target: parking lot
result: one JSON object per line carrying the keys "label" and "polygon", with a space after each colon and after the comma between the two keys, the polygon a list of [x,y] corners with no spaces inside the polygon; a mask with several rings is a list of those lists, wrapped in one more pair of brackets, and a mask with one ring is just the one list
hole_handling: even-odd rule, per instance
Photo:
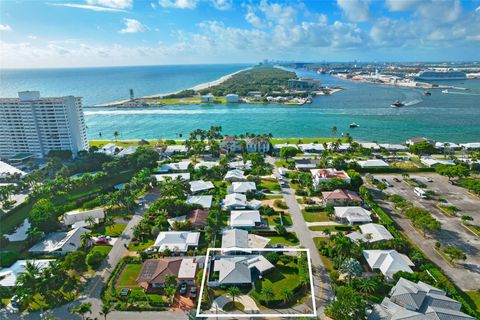
{"label": "parking lot", "polygon": [[[474,223],[478,224],[480,221],[480,200],[467,192],[467,190],[458,186],[449,184],[447,178],[433,173],[423,173],[419,174],[412,174],[409,176],[427,185],[423,190],[431,190],[435,192],[433,199],[423,199],[414,193],[414,187],[406,183],[401,175],[397,174],[374,174],[375,178],[379,180],[386,179],[391,186],[383,191],[388,195],[397,194],[414,204],[414,206],[428,210],[436,219],[442,223],[441,230],[435,234],[434,239],[425,239],[418,234],[409,234],[413,241],[427,253],[430,257],[436,256],[435,262],[451,271],[447,272],[461,288],[472,290],[480,288],[480,239],[463,226],[459,217],[449,216],[439,209],[436,204],[440,203],[437,198],[444,198],[448,202],[444,205],[454,206],[460,209],[458,215],[468,215],[474,218]],[[448,245],[454,245],[460,247],[467,255],[467,260],[457,263],[465,268],[449,268],[445,261],[440,260],[438,254],[433,249],[436,241],[440,241],[443,246]],[[396,215],[391,214],[399,224],[407,227],[408,220]],[[386,205],[392,207],[388,201],[383,201],[382,206]],[[393,178],[401,179],[401,182],[395,182]],[[431,182],[424,178],[430,176]]]}

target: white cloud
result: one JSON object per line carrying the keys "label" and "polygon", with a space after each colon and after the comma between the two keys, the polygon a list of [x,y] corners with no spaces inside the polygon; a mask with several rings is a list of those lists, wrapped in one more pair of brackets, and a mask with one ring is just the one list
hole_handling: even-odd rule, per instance
{"label": "white cloud", "polygon": [[350,21],[355,22],[363,22],[367,21],[370,17],[369,4],[370,6],[370,0],[337,0],[337,4],[343,11],[345,15]]}
{"label": "white cloud", "polygon": [[257,28],[261,28],[263,27],[263,23],[261,19],[252,11],[248,11],[246,15],[245,16],[245,20],[252,25]]}
{"label": "white cloud", "polygon": [[122,29],[118,32],[123,33],[137,33],[145,31],[145,27],[142,23],[137,20],[133,19],[124,18],[123,20],[125,24],[125,28]]}
{"label": "white cloud", "polygon": [[92,5],[77,4],[71,3],[48,3],[51,5],[56,6],[60,6],[74,8],[89,10],[99,12],[125,12],[125,10],[113,8],[104,7]]}
{"label": "white cloud", "polygon": [[38,39],[37,36],[33,35],[28,35],[27,38],[33,40],[34,40]]}
{"label": "white cloud", "polygon": [[12,31],[12,27],[11,29],[10,25],[4,24],[0,24],[0,31],[8,31],[6,32]]}
{"label": "white cloud", "polygon": [[283,25],[292,24],[295,20],[297,12],[292,6],[282,5],[278,3],[270,3],[266,0],[262,0],[259,5],[259,9],[265,16],[265,18],[274,24],[278,24]]}
{"label": "white cloud", "polygon": [[87,4],[92,5],[96,5],[110,8],[119,9],[129,9],[131,8],[133,4],[133,0],[86,0]]}
{"label": "white cloud", "polygon": [[196,0],[159,0],[159,5],[165,8],[169,8],[188,9],[192,9],[196,8],[198,1]]}
{"label": "white cloud", "polygon": [[391,11],[404,11],[412,8],[422,2],[422,0],[386,0],[386,4],[387,8]]}
{"label": "white cloud", "polygon": [[217,9],[220,10],[227,10],[231,9],[232,5],[232,0],[211,0],[212,5]]}

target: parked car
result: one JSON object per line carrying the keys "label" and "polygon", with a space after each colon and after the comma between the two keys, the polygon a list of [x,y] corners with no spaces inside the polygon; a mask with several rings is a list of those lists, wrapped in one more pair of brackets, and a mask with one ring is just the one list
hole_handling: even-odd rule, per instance
{"label": "parked car", "polygon": [[147,254],[152,254],[156,252],[156,249],[154,248],[149,248],[143,251]]}
{"label": "parked car", "polygon": [[184,282],[182,285],[181,283],[180,290],[180,294],[186,294],[187,290],[187,286]]}
{"label": "parked car", "polygon": [[452,185],[457,185],[457,183],[456,182],[452,180],[448,180],[448,183]]}
{"label": "parked car", "polygon": [[394,176],[393,180],[398,183],[399,182],[401,182],[401,180],[395,177]]}
{"label": "parked car", "polygon": [[263,189],[262,191],[261,189],[261,192],[267,194],[271,193],[271,190],[267,189]]}
{"label": "parked car", "polygon": [[424,177],[424,180],[428,182],[433,182],[433,179],[429,177]]}
{"label": "parked car", "polygon": [[94,242],[97,244],[109,244],[109,240],[105,238],[96,238],[98,239]]}
{"label": "parked car", "polygon": [[189,297],[193,299],[196,298],[197,294],[197,290],[196,286],[192,286],[190,289]]}

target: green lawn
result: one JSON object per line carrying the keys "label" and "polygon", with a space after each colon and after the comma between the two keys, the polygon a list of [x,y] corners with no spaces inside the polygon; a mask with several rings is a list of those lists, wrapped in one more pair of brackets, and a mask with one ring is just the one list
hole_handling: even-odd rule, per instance
{"label": "green lawn", "polygon": [[304,210],[302,210],[302,214],[305,221],[308,222],[323,222],[330,221],[330,220],[326,212],[325,211],[313,212],[308,212]]}
{"label": "green lawn", "polygon": [[270,245],[281,244],[289,246],[293,246],[298,245],[299,242],[296,236],[293,232],[289,232],[290,236],[288,238],[283,236],[265,236],[270,239],[271,239],[270,244],[269,242]]}
{"label": "green lawn", "polygon": [[340,231],[350,231],[354,230],[354,228],[350,226],[346,225],[340,225],[336,226],[312,226],[308,228],[312,231],[321,231],[330,230],[331,232]]}
{"label": "green lawn", "polygon": [[117,288],[122,287],[138,287],[138,284],[136,280],[139,274],[142,267],[142,264],[127,264],[119,277],[116,286]]}
{"label": "green lawn", "polygon": [[150,247],[154,244],[154,240],[153,239],[149,239],[144,243],[139,242],[138,245],[134,245],[133,241],[129,243],[128,249],[131,251],[142,251]]}
{"label": "green lawn", "polygon": [[262,179],[260,185],[257,186],[257,189],[260,190],[267,189],[271,191],[280,191],[281,189],[281,188],[277,180],[275,179]]}
{"label": "green lawn", "polygon": [[97,251],[101,253],[102,255],[107,256],[111,250],[112,248],[112,246],[106,245],[95,245],[91,250],[91,252]]}
{"label": "green lawn", "polygon": [[271,288],[275,295],[274,299],[283,299],[281,292],[283,288],[288,288],[293,289],[299,285],[300,279],[298,272],[298,266],[294,263],[290,263],[286,265],[283,265],[279,262],[274,270],[264,275],[262,280],[259,280],[256,284],[255,291],[261,295],[261,289],[266,286]]}
{"label": "green lawn", "polygon": [[230,301],[224,305],[223,310],[228,312],[229,311],[235,311],[233,310],[243,311],[245,308],[243,304],[237,301],[236,300],[234,304],[232,301]]}
{"label": "green lawn", "polygon": [[115,225],[104,227],[106,226],[102,224],[97,226],[92,230],[93,233],[105,235],[113,237],[117,237],[121,235],[123,231],[126,227],[126,224],[113,224]]}
{"label": "green lawn", "polygon": [[[283,144],[287,143],[291,144],[306,143],[320,143],[336,141],[340,138],[338,137],[334,137],[330,138],[283,138],[271,139],[271,143],[274,145],[279,144]],[[344,142],[347,141],[344,139],[340,139]]]}
{"label": "green lawn", "polygon": [[266,194],[265,199],[283,199],[283,195],[271,194]]}
{"label": "green lawn", "polygon": [[480,312],[480,291],[466,291],[464,292],[467,296],[467,299],[469,299],[472,301],[469,301],[472,306],[474,305],[477,312]]}

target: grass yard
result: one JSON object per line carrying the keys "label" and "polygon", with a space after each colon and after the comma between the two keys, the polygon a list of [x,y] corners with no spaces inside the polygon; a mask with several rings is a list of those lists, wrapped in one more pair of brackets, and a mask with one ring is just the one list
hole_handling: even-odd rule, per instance
{"label": "grass yard", "polygon": [[129,243],[128,249],[131,251],[142,251],[150,247],[154,244],[154,240],[152,239],[150,239],[143,243],[141,242],[139,242],[136,246],[133,242],[133,241]]}
{"label": "grass yard", "polygon": [[232,300],[224,305],[223,310],[229,312],[227,311],[232,311],[236,310],[240,311],[244,311],[245,308],[243,304],[237,301],[233,302]]}
{"label": "grass yard", "polygon": [[91,249],[91,253],[92,252],[96,251],[101,253],[102,255],[107,256],[111,250],[112,248],[112,246],[106,245],[96,245]]}
{"label": "grass yard", "polygon": [[330,230],[331,232],[340,231],[353,231],[354,229],[353,227],[346,225],[329,226],[331,225],[327,226],[312,226],[308,228],[312,231],[321,231]]}
{"label": "grass yard", "polygon": [[97,226],[92,230],[93,233],[105,235],[113,237],[117,237],[121,235],[123,231],[126,227],[126,224],[113,224],[115,225],[104,227],[106,226],[102,224]]}
{"label": "grass yard", "polygon": [[265,198],[266,200],[273,199],[283,199],[283,195],[271,194],[266,194]]}
{"label": "grass yard", "polygon": [[[337,137],[334,137],[330,138],[283,138],[271,139],[271,143],[274,145],[279,144],[286,144],[284,143],[293,144],[314,143],[320,143],[337,141],[338,139]],[[346,139],[341,139],[343,143],[344,141],[345,143]]]}
{"label": "grass yard", "polygon": [[283,298],[281,293],[283,288],[288,288],[293,289],[298,286],[300,282],[300,278],[298,274],[298,269],[297,264],[292,262],[284,266],[279,262],[274,270],[264,275],[262,280],[257,281],[255,291],[260,294],[263,287],[271,287],[274,294],[274,299],[281,299]]}
{"label": "grass yard", "polygon": [[330,221],[330,220],[326,212],[325,211],[313,212],[308,212],[304,210],[302,210],[302,214],[305,221],[308,222],[325,222]]}
{"label": "grass yard", "polygon": [[269,244],[271,245],[280,244],[290,246],[294,246],[299,244],[299,241],[295,234],[292,232],[291,231],[287,237],[278,235],[279,236],[265,236],[271,240]]}
{"label": "grass yard", "polygon": [[260,190],[267,189],[271,191],[280,191],[281,189],[281,188],[277,180],[275,179],[262,179],[260,185],[257,186],[257,189]]}
{"label": "grass yard", "polygon": [[139,274],[142,267],[142,264],[126,264],[120,276],[118,277],[116,285],[117,288],[126,288],[137,287],[139,286],[136,280]]}
{"label": "grass yard", "polygon": [[480,312],[480,291],[467,291],[463,292],[465,293],[467,297],[464,297],[469,300],[470,304],[470,305],[475,306],[475,310],[478,312]]}

